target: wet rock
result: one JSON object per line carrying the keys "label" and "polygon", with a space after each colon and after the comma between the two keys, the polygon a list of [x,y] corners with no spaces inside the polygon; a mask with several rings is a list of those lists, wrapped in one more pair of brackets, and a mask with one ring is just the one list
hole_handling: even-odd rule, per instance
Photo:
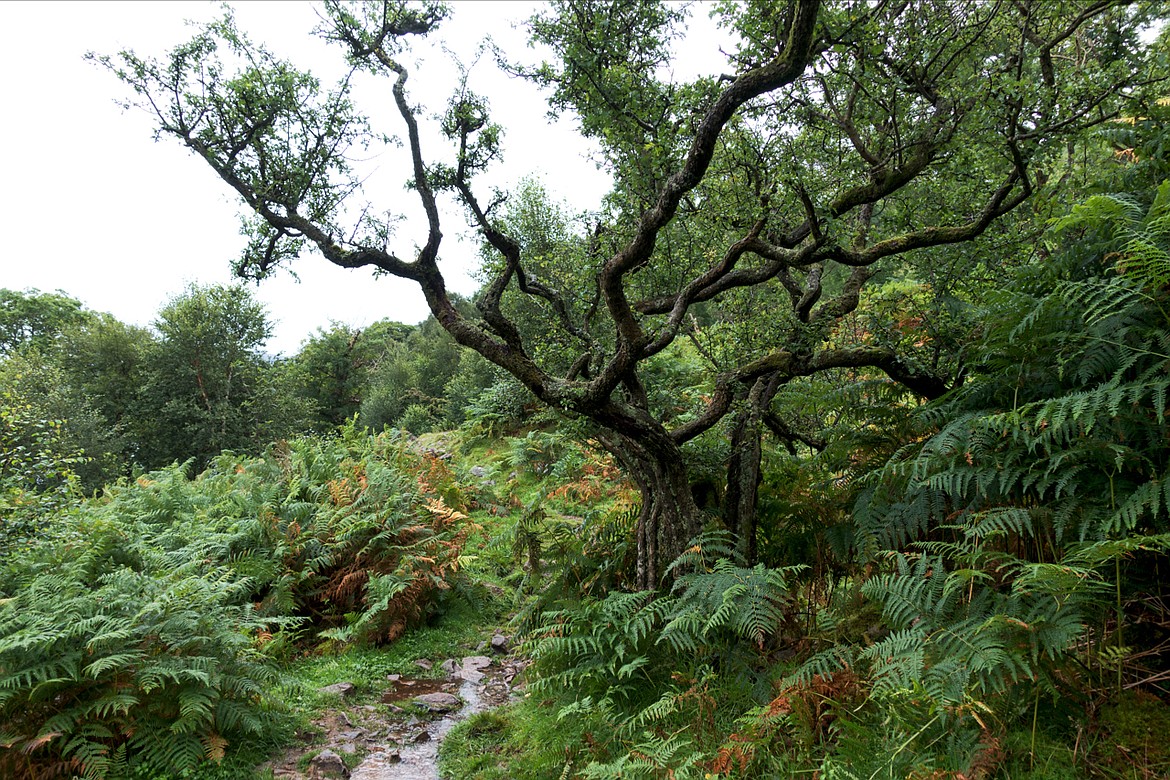
{"label": "wet rock", "polygon": [[462,702],[458,697],[448,693],[440,692],[435,692],[415,697],[412,701],[435,713],[444,713],[454,711],[462,706]]}
{"label": "wet rock", "polygon": [[355,684],[348,682],[337,683],[317,689],[321,693],[338,695],[343,698],[349,697],[355,689]]}
{"label": "wet rock", "polygon": [[446,659],[440,666],[441,669],[450,675],[453,675],[457,673],[459,669],[459,664],[453,659]]}
{"label": "wet rock", "polygon": [[433,668],[433,664],[430,660],[426,659],[419,659],[415,661],[415,664],[425,670],[430,670]]}
{"label": "wet rock", "polygon": [[495,634],[490,641],[490,645],[493,651],[501,653],[506,653],[509,648],[509,643],[507,638],[500,634]]}
{"label": "wet rock", "polygon": [[331,778],[348,778],[350,774],[341,757],[331,750],[325,749],[311,760],[309,767],[309,777],[313,780],[325,780]]}
{"label": "wet rock", "polygon": [[458,675],[468,682],[477,683],[482,681],[485,677],[483,673],[473,669],[462,668],[458,671]]}
{"label": "wet rock", "polygon": [[389,674],[386,679],[391,682],[398,682],[401,678],[401,674]]}
{"label": "wet rock", "polygon": [[479,670],[491,666],[493,662],[491,658],[483,655],[471,656],[462,658],[462,667],[466,669],[472,669]]}

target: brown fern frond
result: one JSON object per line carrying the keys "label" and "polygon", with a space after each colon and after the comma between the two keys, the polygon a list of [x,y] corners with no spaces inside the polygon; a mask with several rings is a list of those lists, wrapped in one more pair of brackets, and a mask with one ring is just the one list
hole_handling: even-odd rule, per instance
{"label": "brown fern frond", "polygon": [[211,761],[218,763],[222,761],[225,756],[228,740],[220,735],[213,732],[207,735],[202,741],[204,745],[206,758]]}
{"label": "brown fern frond", "polygon": [[348,485],[348,478],[343,478],[339,480],[331,480],[327,482],[327,488],[330,494],[332,503],[336,506],[347,506],[352,503],[352,499]]}
{"label": "brown fern frond", "polygon": [[[367,571],[363,569],[351,570],[343,574],[341,572],[335,573],[331,579],[335,582],[327,587],[325,593],[328,600],[344,604],[353,603],[356,599],[357,595],[365,586],[369,579]],[[341,574],[341,578],[337,581],[336,577]]]}

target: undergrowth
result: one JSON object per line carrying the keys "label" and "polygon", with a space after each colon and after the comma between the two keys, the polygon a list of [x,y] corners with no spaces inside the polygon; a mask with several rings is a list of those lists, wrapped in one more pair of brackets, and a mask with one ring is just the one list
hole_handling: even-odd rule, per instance
{"label": "undergrowth", "polygon": [[53,533],[19,557],[6,558],[0,577],[0,713],[0,773],[13,778],[80,775],[85,778],[190,771],[207,761],[221,762],[233,746],[278,735],[287,710],[273,694],[281,682],[278,662],[315,645],[324,649],[390,642],[430,615],[458,575],[470,523],[460,507],[446,503],[458,496],[454,476],[436,458],[415,454],[392,436],[368,437],[349,428],[333,439],[282,442],[260,459],[224,454],[205,473],[191,479],[180,464],[107,489],[100,499],[76,502],[52,517]]}

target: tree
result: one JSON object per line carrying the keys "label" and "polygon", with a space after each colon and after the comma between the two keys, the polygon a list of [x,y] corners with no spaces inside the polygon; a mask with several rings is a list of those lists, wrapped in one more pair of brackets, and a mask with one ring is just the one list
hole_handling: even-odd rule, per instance
{"label": "tree", "polygon": [[55,514],[77,498],[76,479],[73,468],[83,461],[76,451],[71,451],[61,435],[61,420],[46,419],[42,410],[35,408],[6,385],[0,389],[0,569],[11,556],[19,556],[41,537]]}
{"label": "tree", "polygon": [[[376,431],[387,425],[399,426],[418,434],[442,425],[455,426],[464,421],[462,406],[493,382],[494,376],[490,366],[472,352],[462,349],[433,317],[428,317],[399,342],[390,346],[371,372],[361,406],[359,423]],[[471,304],[455,296],[455,305],[465,312],[473,311]]]}
{"label": "tree", "polygon": [[[448,10],[439,4],[326,2],[319,34],[340,46],[355,71],[332,90],[241,34],[228,14],[159,61],[127,52],[101,60],[127,84],[163,135],[177,138],[239,194],[249,214],[250,241],[236,268],[243,276],[262,277],[311,247],[340,267],[369,267],[418,283],[435,319],[460,343],[507,371],[545,404],[586,419],[638,485],[644,498],[637,524],[638,585],[654,586],[700,524],[681,448],[737,409],[746,409],[737,444],[750,446],[739,472],[741,533],[750,533],[759,428],[775,389],[796,378],[843,367],[881,371],[919,394],[938,396],[954,382],[915,356],[834,331],[877,274],[933,247],[972,242],[1035,193],[1058,154],[1076,134],[1115,115],[1114,101],[1138,85],[1141,50],[1136,34],[1150,13],[1144,5],[1111,0],[1096,2],[751,2],[719,5],[722,22],[739,37],[728,75],[678,85],[662,78],[683,18],[673,7],[621,1],[571,0],[530,21],[533,36],[556,51],[556,61],[520,72],[551,87],[553,107],[575,109],[584,133],[597,139],[617,178],[616,190],[570,268],[536,264],[474,187],[475,177],[498,157],[501,126],[491,120],[487,101],[458,84],[442,122],[454,156],[438,163],[424,149],[416,108],[407,96],[409,46],[438,27]],[[644,367],[694,325],[691,315],[755,293],[772,306],[773,326],[713,377],[714,390],[689,421],[669,427],[651,411]],[[428,231],[412,259],[391,250],[391,224],[371,218],[378,208],[361,208],[351,150],[380,140],[351,99],[350,85],[358,72],[388,79],[410,152],[409,185],[427,213]],[[498,257],[470,318],[456,307],[437,262],[443,235],[437,196],[445,190],[455,195]],[[525,333],[507,313],[507,300],[526,297],[571,338],[572,360],[545,360],[532,346],[540,334]],[[588,292],[563,286],[584,276]]]}
{"label": "tree", "polygon": [[54,446],[44,448],[62,459],[69,459],[77,487],[90,494],[127,472],[126,448],[128,444],[123,435],[123,427],[105,416],[103,399],[89,395],[88,388],[74,383],[62,364],[67,361],[49,359],[35,350],[28,350],[0,361],[0,386],[20,400],[20,406],[28,416],[53,429],[53,436],[45,440]]}
{"label": "tree", "polygon": [[261,350],[271,331],[264,307],[240,286],[190,287],[162,308],[154,325],[160,336],[144,356],[144,377],[136,420],[139,463],[151,468],[194,457],[198,469],[223,450],[256,450],[286,432],[300,415],[288,413],[275,385],[276,376]]}
{"label": "tree", "polygon": [[0,355],[9,354],[22,348],[33,347],[43,350],[51,348],[64,330],[85,320],[88,315],[84,310],[80,302],[61,293],[41,293],[35,290],[30,290],[23,293],[7,289],[0,289]]}
{"label": "tree", "polygon": [[78,301],[59,294],[18,293],[0,291],[4,304],[4,323],[1,327],[8,350],[0,349],[0,383],[18,394],[26,406],[46,421],[59,421],[56,437],[61,453],[82,454],[72,466],[81,488],[88,493],[125,474],[132,445],[127,436],[140,389],[139,358],[151,336],[144,330],[125,325],[107,314],[100,314],[84,309]]}
{"label": "tree", "polygon": [[77,327],[70,329],[64,334],[58,362],[72,384],[105,419],[109,425],[123,434],[136,424],[132,418],[143,386],[144,358],[154,346],[154,337],[147,329],[123,323],[109,314],[96,314]]}
{"label": "tree", "polygon": [[357,414],[368,393],[372,373],[394,348],[405,340],[412,327],[384,319],[363,329],[334,322],[329,330],[319,329],[316,335],[306,341],[293,361],[300,390],[315,408],[317,426],[329,428],[339,426]]}

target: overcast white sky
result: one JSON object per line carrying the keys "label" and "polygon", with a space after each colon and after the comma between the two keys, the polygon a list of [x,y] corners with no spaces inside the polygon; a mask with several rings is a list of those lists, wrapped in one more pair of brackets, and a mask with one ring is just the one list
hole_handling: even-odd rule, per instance
{"label": "overcast white sky", "polygon": [[[242,246],[236,200],[209,168],[171,140],[153,143],[149,119],[138,111],[125,112],[113,101],[127,96],[113,75],[82,59],[86,51],[113,54],[124,47],[159,56],[192,33],[183,21],[218,17],[220,5],[203,2],[4,2],[0,4],[0,173],[0,221],[4,238],[0,254],[0,288],[62,290],[96,311],[107,311],[126,322],[148,325],[160,307],[189,283],[231,282],[230,265]],[[489,183],[508,187],[526,175],[537,175],[576,209],[595,208],[609,185],[567,119],[551,125],[537,89],[497,72],[489,56],[473,71],[472,88],[491,97],[494,117],[506,127],[504,164]],[[316,255],[297,263],[299,284],[286,274],[263,282],[255,292],[266,304],[277,329],[268,351],[292,355],[307,336],[333,320],[363,325],[384,317],[415,323],[426,316],[425,304],[413,284],[335,268]],[[255,2],[236,5],[239,25],[282,55],[307,64],[328,84],[339,60],[328,46],[306,35],[316,21],[313,5],[303,2]],[[536,5],[524,2],[457,2],[441,36],[451,49],[470,59],[478,42],[488,33],[508,51],[526,51],[526,36],[512,24],[529,16]],[[461,213],[446,217],[442,258],[452,289],[469,294],[475,286],[466,273],[475,263],[475,249]],[[441,111],[456,78],[448,55],[436,50],[412,79],[411,99]],[[377,205],[399,211],[418,207],[398,185],[408,177],[388,159],[370,162],[393,187],[381,189],[402,202]],[[407,227],[394,251],[408,256],[415,241]]]}

